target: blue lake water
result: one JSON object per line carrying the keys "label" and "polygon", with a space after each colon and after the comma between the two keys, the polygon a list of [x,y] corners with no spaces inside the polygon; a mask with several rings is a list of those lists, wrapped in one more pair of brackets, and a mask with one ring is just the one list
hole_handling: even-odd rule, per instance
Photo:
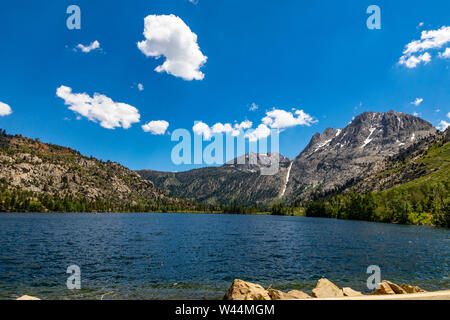
{"label": "blue lake water", "polygon": [[[297,217],[191,214],[4,214],[0,215],[0,299],[11,299],[24,294],[34,295],[41,298],[68,299],[130,299],[220,299],[234,278],[238,278],[283,290],[300,289],[309,293],[319,278],[326,277],[340,286],[347,286],[366,292],[367,269],[368,265],[379,265],[383,278],[399,283],[412,283],[427,290],[450,289],[450,230],[430,227],[406,226],[365,222]],[[81,268],[81,290],[69,291],[66,286],[66,267],[74,264]]]}

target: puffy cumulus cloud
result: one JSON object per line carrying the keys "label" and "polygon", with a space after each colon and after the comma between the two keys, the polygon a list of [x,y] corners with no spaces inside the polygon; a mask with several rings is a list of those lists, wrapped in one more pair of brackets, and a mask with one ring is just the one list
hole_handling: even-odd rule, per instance
{"label": "puffy cumulus cloud", "polygon": [[238,129],[234,129],[231,124],[227,123],[225,124],[219,123],[217,123],[213,125],[212,130],[213,133],[229,133],[233,136],[237,136],[240,134],[240,130]]}
{"label": "puffy cumulus cloud", "polygon": [[200,121],[200,122],[195,123],[193,127],[193,132],[198,135],[202,135],[205,139],[206,140],[210,140],[212,136],[211,128],[206,124]]}
{"label": "puffy cumulus cloud", "polygon": [[423,62],[425,64],[429,63],[431,60],[431,55],[427,52],[423,54],[416,57],[417,56],[402,56],[400,59],[399,63],[404,65],[409,68],[414,68],[419,64]]}
{"label": "puffy cumulus cloud", "polygon": [[317,121],[307,114],[302,110],[293,109],[293,113],[283,110],[275,109],[266,113],[266,117],[262,118],[262,123],[258,125],[255,129],[252,129],[253,125],[253,122],[246,120],[241,122],[237,122],[233,125],[229,123],[223,123],[219,122],[210,127],[209,125],[203,122],[196,122],[193,127],[193,131],[195,134],[203,136],[205,140],[210,140],[213,134],[222,133],[230,134],[233,136],[238,136],[242,135],[251,142],[254,142],[269,137],[271,134],[273,129],[280,131],[288,127],[300,125],[304,125],[309,126]]}
{"label": "puffy cumulus cloud", "polygon": [[261,121],[267,126],[274,129],[283,129],[294,126],[303,125],[309,126],[313,123],[315,123],[318,121],[313,119],[313,117],[306,113],[302,110],[294,110],[294,114],[291,112],[279,109],[274,109],[271,111],[266,112],[266,116]]}
{"label": "puffy cumulus cloud", "polygon": [[143,84],[139,83],[138,84],[137,86],[139,91],[143,91],[144,89],[144,88]]}
{"label": "puffy cumulus cloud", "polygon": [[242,131],[251,128],[253,124],[251,121],[246,120],[242,122],[234,124],[234,126],[229,123],[224,124],[219,122],[215,124],[211,127],[201,121],[194,124],[193,128],[193,132],[198,135],[202,135],[206,140],[210,140],[213,134],[220,133],[230,134],[233,136],[239,136]]}
{"label": "puffy cumulus cloud", "polygon": [[421,98],[417,98],[412,102],[410,103],[414,105],[416,106],[419,106],[423,101],[425,99]]}
{"label": "puffy cumulus cloud", "polygon": [[65,86],[61,86],[56,90],[56,95],[64,100],[65,104],[69,106],[69,109],[80,115],[85,117],[91,121],[95,122],[99,122],[101,126],[107,129],[113,129],[117,127],[128,129],[132,123],[136,123],[140,121],[140,115],[138,110],[134,107],[125,103],[115,102],[110,98],[104,95],[96,93],[91,97],[85,93],[72,93],[72,88]]}
{"label": "puffy cumulus cloud", "polygon": [[413,41],[406,45],[406,47],[403,53],[406,54],[413,54],[417,52],[425,51],[426,50],[440,48],[450,41],[450,26],[444,26],[439,29],[426,31],[426,30],[422,31],[420,40]]}
{"label": "puffy cumulus cloud", "polygon": [[207,62],[207,57],[203,55],[197,42],[197,35],[191,31],[181,18],[172,14],[170,15],[149,15],[144,20],[145,25],[143,34],[145,39],[137,44],[140,51],[148,57],[153,57],[158,58],[162,56],[166,59],[163,64],[154,69],[158,72],[166,72],[177,77],[181,77],[185,80],[203,80],[204,74],[199,70]]}
{"label": "puffy cumulus cloud", "polygon": [[169,126],[169,123],[166,121],[162,120],[158,120],[156,121],[151,121],[146,124],[142,125],[142,127],[143,131],[152,133],[154,135],[164,135]]}
{"label": "puffy cumulus cloud", "polygon": [[251,121],[247,120],[244,121],[239,124],[237,122],[234,126],[236,129],[241,130],[250,129],[253,125],[253,123]]}
{"label": "puffy cumulus cloud", "polygon": [[261,139],[267,138],[271,133],[271,131],[265,124],[261,124],[255,129],[250,131],[245,134],[245,137],[249,139],[250,142],[255,142]]}
{"label": "puffy cumulus cloud", "polygon": [[12,110],[10,106],[8,104],[1,102],[0,103],[0,116],[6,116],[12,114]]}
{"label": "puffy cumulus cloud", "polygon": [[[444,26],[439,29],[435,30],[426,30],[422,31],[420,40],[416,40],[411,42],[407,44],[403,52],[403,56],[400,58],[399,63],[404,65],[409,68],[415,68],[419,64],[423,62],[428,63],[431,59],[431,55],[425,51],[436,49],[440,49],[445,45],[450,42],[450,26]],[[426,52],[420,55],[417,54],[422,52]]]}
{"label": "puffy cumulus cloud", "polygon": [[436,128],[441,131],[445,131],[450,125],[450,123],[444,120],[441,120],[439,124]]}
{"label": "puffy cumulus cloud", "polygon": [[449,58],[450,60],[450,47],[448,48],[446,48],[444,52],[440,53],[439,52],[439,57],[442,58]]}
{"label": "puffy cumulus cloud", "polygon": [[85,53],[88,53],[94,50],[99,49],[100,49],[100,43],[96,40],[95,40],[87,46],[82,45],[84,44],[79,44],[75,47]]}

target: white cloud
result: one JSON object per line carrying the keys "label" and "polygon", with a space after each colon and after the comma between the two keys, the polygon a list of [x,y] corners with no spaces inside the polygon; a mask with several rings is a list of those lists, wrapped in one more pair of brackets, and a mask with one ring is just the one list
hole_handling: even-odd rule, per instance
{"label": "white cloud", "polygon": [[416,57],[417,56],[402,56],[400,59],[399,63],[402,64],[406,65],[406,67],[410,68],[414,68],[419,64],[423,62],[426,64],[430,62],[431,60],[431,55],[427,52],[425,52],[425,53]]}
{"label": "white cloud", "polygon": [[[403,52],[403,56],[400,58],[399,63],[405,65],[409,68],[414,68],[422,62],[428,63],[431,59],[431,55],[426,51],[434,49],[439,49],[445,45],[450,42],[450,26],[444,26],[439,29],[426,31],[426,30],[422,31],[421,35],[421,39],[413,41],[407,44]],[[415,55],[420,52],[425,52],[424,54],[417,56]]]}
{"label": "white cloud", "polygon": [[436,128],[441,131],[445,131],[450,125],[450,123],[444,120],[441,120],[439,124]]}
{"label": "white cloud", "polygon": [[415,101],[414,101],[410,103],[416,106],[419,106],[423,101],[425,99],[421,98],[416,98]]}
{"label": "white cloud", "polygon": [[138,84],[137,86],[139,91],[143,91],[144,89],[144,88],[143,84],[139,83]]}
{"label": "white cloud", "polygon": [[256,111],[259,107],[256,103],[252,103],[249,109],[249,111]]}
{"label": "white cloud", "polygon": [[215,123],[217,124],[213,125],[212,130],[213,133],[229,133],[233,136],[237,136],[240,134],[240,130],[239,129],[235,129],[228,123],[224,124],[220,123]]}
{"label": "white cloud", "polygon": [[447,118],[450,118],[450,112],[448,113],[447,114]]}
{"label": "white cloud", "polygon": [[282,129],[294,126],[303,125],[309,126],[313,123],[318,122],[314,118],[307,114],[302,110],[295,110],[295,115],[291,112],[279,109],[273,109],[272,111],[266,112],[266,117],[263,118],[262,121],[265,125],[275,129]]}
{"label": "white cloud", "polygon": [[195,123],[193,127],[193,132],[198,135],[202,135],[205,139],[206,140],[210,140],[212,136],[211,129],[208,125],[200,121],[200,122]]}
{"label": "white cloud", "polygon": [[170,15],[149,15],[144,20],[145,27],[144,34],[145,39],[137,44],[140,51],[148,57],[154,57],[157,59],[163,55],[166,59],[163,64],[154,69],[158,72],[166,72],[177,77],[181,77],[185,80],[203,80],[204,74],[199,70],[207,62],[207,57],[203,55],[197,43],[197,35],[191,31],[181,18],[172,14]]}
{"label": "white cloud", "polygon": [[75,47],[81,50],[82,52],[87,53],[91,52],[92,51],[100,48],[100,43],[96,40],[89,44],[91,45],[85,46],[81,44],[79,44]]}
{"label": "white cloud", "polygon": [[422,114],[415,112],[414,111],[413,116],[418,117]]}
{"label": "white cloud", "polygon": [[8,104],[1,102],[0,103],[0,116],[6,116],[11,114],[12,113],[12,109],[11,108]]}
{"label": "white cloud", "polygon": [[193,127],[193,131],[198,135],[202,135],[206,140],[211,140],[212,134],[219,133],[223,133],[230,134],[233,136],[239,136],[242,130],[245,130],[251,128],[253,124],[250,120],[246,120],[242,122],[234,124],[234,127],[229,123],[224,124],[219,122],[215,124],[211,127],[201,121],[196,123]]}
{"label": "white cloud", "polygon": [[422,27],[424,24],[424,22],[420,22],[418,26],[416,27],[418,28]]}
{"label": "white cloud", "polygon": [[158,120],[156,121],[151,121],[146,124],[142,125],[142,127],[143,131],[153,133],[151,134],[158,135],[164,135],[166,131],[169,126],[169,123],[166,121],[162,120]]}
{"label": "white cloud", "polygon": [[450,47],[448,47],[444,52],[440,53],[439,52],[439,57],[442,58],[450,58]]}
{"label": "white cloud", "polygon": [[259,124],[257,128],[253,130],[249,130],[253,127],[253,122],[246,120],[232,125],[229,123],[222,123],[218,122],[211,127],[202,121],[198,122],[192,127],[195,134],[203,136],[205,140],[210,140],[213,134],[218,133],[225,133],[230,134],[233,136],[238,136],[244,132],[244,137],[249,139],[250,142],[254,142],[267,137],[271,134],[271,128],[280,130],[289,127],[299,125],[309,125],[316,122],[312,117],[300,110],[293,109],[295,114],[282,110],[275,109],[266,113],[266,117],[262,119],[263,123]]}
{"label": "white cloud", "polygon": [[438,49],[445,45],[446,43],[450,42],[450,26],[444,26],[437,30],[422,31],[421,36],[421,40],[417,40],[410,43],[406,45],[406,48],[403,53],[406,54],[413,54],[419,52],[425,51],[431,49]]}
{"label": "white cloud", "polygon": [[271,134],[271,130],[264,124],[260,124],[256,129],[246,133],[245,136],[245,137],[249,139],[250,142],[255,142],[261,139],[266,138]]}
{"label": "white cloud", "polygon": [[250,129],[253,125],[253,123],[251,121],[247,120],[244,121],[239,124],[237,123],[233,126],[237,129]]}
{"label": "white cloud", "polygon": [[104,95],[96,93],[91,97],[85,93],[72,93],[71,87],[61,86],[56,91],[57,96],[65,100],[65,104],[69,106],[69,109],[85,117],[94,122],[99,122],[102,127],[109,129],[113,129],[117,127],[128,129],[132,123],[136,123],[140,121],[140,115],[138,110],[134,107],[125,103],[115,102],[110,98]]}

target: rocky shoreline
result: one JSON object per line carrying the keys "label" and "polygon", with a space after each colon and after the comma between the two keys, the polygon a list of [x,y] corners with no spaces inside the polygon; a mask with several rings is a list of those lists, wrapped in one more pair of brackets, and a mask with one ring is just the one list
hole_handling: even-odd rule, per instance
{"label": "rocky shoreline", "polygon": [[243,281],[238,279],[234,280],[224,296],[224,300],[295,300],[312,299],[316,298],[321,299],[335,298],[356,297],[367,297],[381,295],[403,295],[425,293],[427,292],[419,287],[406,284],[398,285],[389,281],[385,280],[381,282],[376,290],[367,295],[348,287],[340,288],[336,285],[327,279],[323,278],[317,282],[316,287],[312,291],[311,296],[302,291],[296,290],[292,290],[286,293],[272,288],[265,289],[261,285]]}
{"label": "rocky shoreline", "polygon": [[[328,279],[324,278],[317,281],[316,287],[312,291],[311,295],[299,290],[292,290],[288,292],[284,292],[270,287],[266,289],[261,285],[236,279],[232,283],[225,294],[222,300],[280,300],[331,299],[346,300],[344,299],[371,300],[445,300],[450,300],[450,290],[432,292],[428,292],[417,286],[406,284],[398,285],[390,281],[384,280],[379,284],[377,289],[368,294],[364,294],[351,288],[347,287],[340,288]],[[39,298],[27,295],[23,295],[15,300],[41,300]]]}

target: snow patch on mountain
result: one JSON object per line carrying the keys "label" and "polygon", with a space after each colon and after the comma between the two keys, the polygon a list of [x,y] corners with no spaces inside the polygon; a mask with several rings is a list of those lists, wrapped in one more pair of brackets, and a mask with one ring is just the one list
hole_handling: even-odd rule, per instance
{"label": "snow patch on mountain", "polygon": [[319,143],[313,152],[313,153],[329,144],[332,140],[333,139],[329,139],[324,142],[322,143]]}
{"label": "snow patch on mountain", "polygon": [[370,133],[369,136],[365,139],[364,143],[361,147],[361,149],[362,149],[373,140],[371,139],[370,139],[373,133],[375,132],[376,128],[371,128],[369,129]]}

